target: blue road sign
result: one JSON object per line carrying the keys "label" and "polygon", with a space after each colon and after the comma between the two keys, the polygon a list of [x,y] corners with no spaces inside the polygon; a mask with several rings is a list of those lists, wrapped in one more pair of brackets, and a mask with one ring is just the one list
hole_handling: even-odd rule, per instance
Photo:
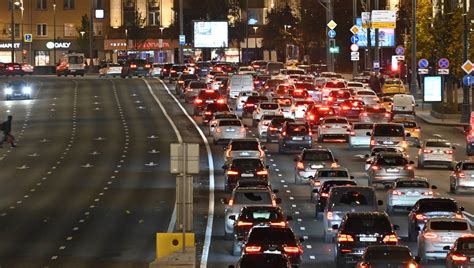
{"label": "blue road sign", "polygon": [[444,69],[450,68],[449,67],[449,60],[446,58],[441,58],[438,62],[438,64],[439,68]]}
{"label": "blue road sign", "polygon": [[185,35],[179,35],[179,45],[185,45],[185,41],[186,43],[185,39]]}
{"label": "blue road sign", "polygon": [[422,69],[424,69],[428,68],[429,64],[429,63],[427,59],[420,59],[418,62],[418,67]]}
{"label": "blue road sign", "polygon": [[24,42],[31,43],[33,39],[33,38],[32,34],[27,34],[29,33],[25,34],[24,35]]}
{"label": "blue road sign", "polygon": [[357,35],[353,35],[351,38],[351,43],[356,44],[359,40],[358,36]]}
{"label": "blue road sign", "polygon": [[333,37],[334,39],[336,35],[336,31],[332,29],[328,31],[328,34],[329,38],[333,39]]}
{"label": "blue road sign", "polygon": [[469,86],[474,85],[474,76],[470,75],[465,75],[463,78],[463,84],[467,86]]}
{"label": "blue road sign", "polygon": [[397,46],[395,51],[397,55],[404,55],[405,52],[405,48],[402,46]]}

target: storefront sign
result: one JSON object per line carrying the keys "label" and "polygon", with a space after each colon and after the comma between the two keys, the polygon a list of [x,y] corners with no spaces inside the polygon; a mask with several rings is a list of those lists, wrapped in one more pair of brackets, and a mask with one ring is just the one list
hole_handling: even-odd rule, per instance
{"label": "storefront sign", "polygon": [[[0,43],[0,49],[10,49],[12,48],[12,44],[11,42],[9,43],[4,42]],[[14,43],[14,48],[20,48],[20,43]]]}
{"label": "storefront sign", "polygon": [[67,49],[71,46],[71,42],[52,42],[50,41],[46,43],[46,48],[50,49],[59,48],[63,49]]}
{"label": "storefront sign", "polygon": [[168,49],[172,46],[170,46],[170,41],[168,40],[163,40],[162,43],[158,40],[153,40],[149,39],[147,40],[142,42],[136,41],[134,41],[134,49],[139,50],[158,50],[164,48],[164,49]]}
{"label": "storefront sign", "polygon": [[131,47],[131,40],[129,40],[129,46],[127,46],[127,40],[125,39],[106,39],[108,40],[104,40],[104,50],[110,51],[117,50],[127,50],[128,47]]}

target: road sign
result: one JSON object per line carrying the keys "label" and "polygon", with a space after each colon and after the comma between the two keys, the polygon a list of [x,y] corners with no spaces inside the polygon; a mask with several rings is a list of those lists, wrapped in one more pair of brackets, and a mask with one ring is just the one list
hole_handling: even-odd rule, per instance
{"label": "road sign", "polygon": [[474,85],[474,76],[470,75],[465,75],[463,78],[463,84],[467,86],[469,86]]}
{"label": "road sign", "polygon": [[438,70],[438,74],[443,75],[449,75],[449,69],[438,69],[437,72]]}
{"label": "road sign", "polygon": [[420,59],[418,62],[418,67],[422,69],[424,69],[428,68],[429,64],[428,60],[423,58],[424,59]]}
{"label": "road sign", "polygon": [[356,43],[360,40],[359,39],[357,35],[353,35],[351,38],[351,43],[354,44],[358,44]]}
{"label": "road sign", "polygon": [[337,54],[341,51],[340,50],[338,46],[333,46],[335,47],[331,47],[329,48],[329,52],[332,54]]}
{"label": "road sign", "polygon": [[372,28],[396,28],[396,11],[390,10],[372,10],[371,17],[371,24]]}
{"label": "road sign", "polygon": [[332,21],[328,22],[327,26],[332,30],[335,28],[336,28],[337,24],[334,20],[330,20]]}
{"label": "road sign", "polygon": [[353,43],[350,47],[350,50],[353,52],[357,52],[359,50],[359,46],[358,45],[354,43],[354,45]]}
{"label": "road sign", "polygon": [[179,45],[185,45],[186,40],[185,35],[179,35]]}
{"label": "road sign", "polygon": [[31,43],[33,40],[33,35],[29,33],[25,34],[24,35],[24,42],[27,43]]}
{"label": "road sign", "polygon": [[351,33],[353,33],[355,35],[360,31],[358,26],[357,25],[353,25],[350,29]]}
{"label": "road sign", "polygon": [[474,64],[469,60],[468,60],[461,66],[465,73],[470,74],[474,69]]}
{"label": "road sign", "polygon": [[402,46],[397,46],[395,51],[397,55],[404,55],[405,52],[405,48]]}
{"label": "road sign", "polygon": [[329,38],[334,39],[336,36],[336,31],[332,29],[328,31],[328,34]]}
{"label": "road sign", "polygon": [[420,68],[419,70],[418,68],[418,73],[421,74],[428,74],[429,72],[429,70],[428,69],[424,69]]}
{"label": "road sign", "polygon": [[351,61],[359,61],[359,52],[351,52]]}
{"label": "road sign", "polygon": [[362,28],[369,28],[370,22],[371,13],[369,12],[362,12],[361,15],[362,24]]}
{"label": "road sign", "polygon": [[186,174],[199,174],[199,144],[191,144],[171,143],[170,146],[170,173],[182,173],[185,166]]}
{"label": "road sign", "polygon": [[445,69],[449,68],[449,60],[446,58],[441,58],[440,60],[439,58],[438,64],[439,68],[444,69]]}
{"label": "road sign", "polygon": [[377,70],[380,69],[380,62],[378,61],[374,61],[373,64],[373,68]]}
{"label": "road sign", "polygon": [[403,55],[394,55],[394,56],[397,60],[398,61],[404,61],[405,60],[405,56]]}

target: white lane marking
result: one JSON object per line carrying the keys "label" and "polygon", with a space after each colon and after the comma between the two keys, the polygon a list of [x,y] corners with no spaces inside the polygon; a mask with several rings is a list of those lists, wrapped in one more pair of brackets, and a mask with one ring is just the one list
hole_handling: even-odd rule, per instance
{"label": "white lane marking", "polygon": [[205,135],[193,119],[189,115],[181,104],[176,98],[170,91],[168,87],[160,80],[161,83],[164,87],[168,93],[175,101],[183,112],[191,122],[199,133],[205,145],[206,151],[208,156],[209,174],[209,203],[207,223],[205,238],[203,249],[201,257],[201,261],[200,268],[206,268],[212,236],[212,231],[214,215],[214,189],[215,185],[214,174],[214,162],[211,149],[208,141]]}
{"label": "white lane marking", "polygon": [[150,167],[156,166],[159,164],[152,162],[154,161],[150,162],[143,165]]}
{"label": "white lane marking", "polygon": [[282,174],[278,174],[279,177],[282,177]]}
{"label": "white lane marking", "polygon": [[307,250],[308,249],[312,249],[312,245],[306,245]]}
{"label": "white lane marking", "polygon": [[89,163],[86,164],[81,166],[81,167],[86,168],[90,168],[94,166]]}
{"label": "white lane marking", "polygon": [[312,255],[308,257],[312,260],[315,260],[316,259],[315,256]]}
{"label": "white lane marking", "polygon": [[161,152],[159,151],[154,149],[150,151],[147,152],[151,154],[156,154]]}
{"label": "white lane marking", "polygon": [[300,227],[301,232],[302,231],[305,231],[307,229],[304,227]]}
{"label": "white lane marking", "polygon": [[29,167],[25,165],[23,165],[18,167],[17,168],[17,169],[22,170],[28,169]]}
{"label": "white lane marking", "polygon": [[276,173],[277,172],[281,171],[279,169],[275,169]]}

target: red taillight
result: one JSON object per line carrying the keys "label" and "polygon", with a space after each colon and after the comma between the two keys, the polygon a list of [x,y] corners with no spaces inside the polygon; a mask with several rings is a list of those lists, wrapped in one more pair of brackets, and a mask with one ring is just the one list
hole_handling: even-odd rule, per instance
{"label": "red taillight", "polygon": [[461,254],[452,254],[449,256],[452,260],[452,261],[457,263],[462,262],[466,262],[468,258],[466,258],[468,257]]}
{"label": "red taillight", "polygon": [[413,170],[413,167],[409,165],[407,165],[406,167],[405,165],[405,170]]}
{"label": "red taillight", "polygon": [[300,161],[298,162],[297,163],[297,169],[302,170],[304,170],[305,169],[304,164],[304,163]]}
{"label": "red taillight", "polygon": [[228,170],[227,173],[227,175],[239,175],[239,172],[234,170]]}
{"label": "red taillight", "polygon": [[398,239],[396,235],[392,234],[388,235],[387,235],[383,238],[383,242],[386,243],[398,243]]}
{"label": "red taillight", "polygon": [[302,250],[298,247],[291,247],[287,246],[283,248],[285,252],[285,253],[290,254],[296,254],[301,253]]}
{"label": "red taillight", "polygon": [[315,120],[315,116],[312,114],[309,115],[309,120]]}
{"label": "red taillight", "polygon": [[130,68],[136,68],[138,66],[136,64],[132,64],[131,63]]}
{"label": "red taillight", "polygon": [[328,211],[326,216],[328,220],[333,220],[333,213],[329,211]]}
{"label": "red taillight", "polygon": [[268,175],[268,171],[266,170],[260,170],[262,171],[258,171],[257,174],[257,175],[261,176],[266,175],[264,176]]}
{"label": "red taillight", "polygon": [[180,80],[179,82],[178,80],[178,84],[184,84],[184,81]]}
{"label": "red taillight", "polygon": [[233,199],[230,199],[228,203],[229,206],[233,206],[233,201],[234,203]]}
{"label": "red taillight", "polygon": [[240,133],[241,131],[242,133],[247,131],[246,130],[244,127],[241,127],[240,129]]}
{"label": "red taillight", "polygon": [[152,66],[150,64],[146,64],[145,67],[146,68],[150,68]]}
{"label": "red taillight", "polygon": [[214,130],[218,133],[221,133],[222,131],[222,129],[218,128],[217,128]]}
{"label": "red taillight", "polygon": [[433,152],[433,150],[425,149],[424,148],[423,153],[428,154]]}
{"label": "red taillight", "polygon": [[13,67],[8,67],[8,70],[13,70]]}
{"label": "red taillight", "polygon": [[206,116],[212,115],[212,112],[208,111],[204,112],[204,115],[208,115]]}
{"label": "red taillight", "polygon": [[461,178],[465,178],[466,177],[465,173],[461,172],[459,173],[458,173],[457,177]]}
{"label": "red taillight", "polygon": [[348,110],[351,108],[347,106],[343,106],[342,109],[344,110]]}
{"label": "red taillight", "polygon": [[257,253],[261,251],[261,247],[259,246],[246,246],[245,248],[245,252],[248,253]]}
{"label": "red taillight", "polygon": [[376,141],[373,139],[372,138],[370,142],[371,146],[375,146],[376,145]]}
{"label": "red taillight", "polygon": [[399,196],[404,195],[404,193],[400,191],[394,190],[392,192],[393,195],[398,195]]}
{"label": "red taillight", "polygon": [[283,131],[282,134],[284,136],[286,136],[286,131]]}
{"label": "red taillight", "polygon": [[246,226],[252,226],[253,224],[252,222],[238,221],[237,224],[237,226],[241,226],[239,227]]}
{"label": "red taillight", "polygon": [[388,118],[389,116],[390,118],[390,113],[385,113],[385,115],[384,116]]}
{"label": "red taillight", "polygon": [[218,99],[217,102],[219,104],[224,104],[225,103],[224,99]]}
{"label": "red taillight", "polygon": [[172,70],[169,72],[173,73],[176,73],[176,70]]}
{"label": "red taillight", "polygon": [[269,127],[268,130],[272,131],[276,131],[279,129],[275,127]]}
{"label": "red taillight", "polygon": [[269,225],[276,227],[287,227],[288,225],[286,221],[283,221],[279,222],[271,222],[271,224]]}
{"label": "red taillight", "polygon": [[448,154],[452,154],[455,152],[452,150],[445,150],[444,153]]}
{"label": "red taillight", "polygon": [[196,103],[194,104],[199,104],[203,103],[203,100],[201,99],[196,98],[194,102]]}
{"label": "red taillight", "polygon": [[362,263],[357,267],[362,268],[370,268],[370,265],[366,263]]}
{"label": "red taillight", "polygon": [[252,103],[246,103],[245,106],[248,107],[252,107],[255,105]]}
{"label": "red taillight", "polygon": [[337,237],[337,242],[354,242],[354,240],[352,236],[353,235],[343,234],[339,234]]}
{"label": "red taillight", "polygon": [[423,195],[426,196],[432,196],[433,194],[433,192],[431,191],[427,191],[423,192]]}
{"label": "red taillight", "polygon": [[315,187],[316,186],[321,186],[321,181],[317,180],[314,182]]}
{"label": "red taillight", "polygon": [[419,128],[415,128],[414,131],[416,132],[420,132],[422,130]]}
{"label": "red taillight", "polygon": [[355,136],[355,132],[351,131],[350,134],[351,136]]}
{"label": "red taillight", "polygon": [[439,236],[437,234],[430,232],[426,232],[428,233],[423,234],[424,238],[427,239],[435,239]]}
{"label": "red taillight", "polygon": [[371,166],[371,169],[375,171],[380,170],[380,168],[381,167],[377,166],[373,165],[375,166]]}
{"label": "red taillight", "polygon": [[327,193],[321,193],[321,197],[327,197],[330,195]]}
{"label": "red taillight", "polygon": [[416,220],[425,220],[426,218],[424,215],[420,214],[416,214],[415,216]]}

